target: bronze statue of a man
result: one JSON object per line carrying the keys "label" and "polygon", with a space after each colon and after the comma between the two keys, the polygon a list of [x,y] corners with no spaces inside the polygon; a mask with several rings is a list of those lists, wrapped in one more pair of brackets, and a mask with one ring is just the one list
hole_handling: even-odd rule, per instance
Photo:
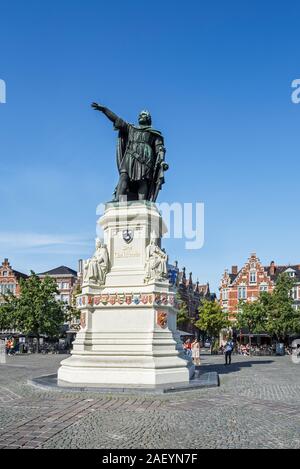
{"label": "bronze statue of a man", "polygon": [[125,121],[119,117],[106,107],[93,102],[92,107],[96,110],[101,111],[114,125],[114,129],[119,131],[117,150],[117,163],[120,176],[118,185],[115,191],[115,200],[147,200],[155,202],[159,191],[164,181],[164,171],[168,170],[168,166],[164,159],[165,155],[164,140],[161,132],[152,128],[151,114],[147,111],[142,111],[138,116],[139,125],[136,126]]}

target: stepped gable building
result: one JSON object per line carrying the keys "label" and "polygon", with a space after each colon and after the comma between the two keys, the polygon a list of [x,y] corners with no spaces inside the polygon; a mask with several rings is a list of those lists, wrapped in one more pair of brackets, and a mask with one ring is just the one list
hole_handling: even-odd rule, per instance
{"label": "stepped gable building", "polygon": [[[185,303],[187,307],[188,315],[189,319],[193,319],[197,320],[199,317],[199,313],[198,309],[201,302],[205,299],[213,302],[216,298],[216,294],[210,292],[210,288],[209,283],[204,284],[200,285],[198,280],[195,284],[192,278],[192,273],[193,272],[189,273],[189,278],[186,277],[186,271],[185,267],[179,272],[177,284],[177,289],[180,299]],[[193,327],[190,320],[186,326],[187,331],[195,335],[198,335],[198,331]]]}
{"label": "stepped gable building", "polygon": [[0,302],[2,295],[9,294],[9,292],[15,295],[15,296],[19,296],[20,290],[20,280],[21,278],[25,279],[29,277],[25,274],[20,272],[12,268],[7,258],[5,258],[0,267]]}
{"label": "stepped gable building", "polygon": [[60,295],[57,295],[57,300],[63,301],[67,304],[71,305],[73,291],[76,286],[78,282],[78,278],[77,271],[65,266],[61,266],[42,273],[36,274],[42,279],[47,276],[51,277],[56,281],[58,290]]}
{"label": "stepped gable building", "polygon": [[277,266],[273,260],[269,266],[263,266],[254,252],[240,270],[237,266],[232,266],[231,272],[225,271],[222,277],[220,285],[220,302],[222,307],[229,315],[229,319],[234,320],[238,307],[239,300],[255,301],[263,291],[272,292],[276,283],[278,277],[281,273],[285,273],[296,280],[296,284],[292,291],[295,308],[300,308],[300,264],[292,265]]}

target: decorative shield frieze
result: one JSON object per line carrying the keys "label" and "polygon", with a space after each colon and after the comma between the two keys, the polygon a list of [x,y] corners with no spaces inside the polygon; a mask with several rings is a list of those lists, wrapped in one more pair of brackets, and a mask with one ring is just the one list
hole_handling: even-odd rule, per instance
{"label": "decorative shield frieze", "polygon": [[149,301],[149,295],[145,294],[141,294],[141,301],[143,304],[147,304]]}
{"label": "decorative shield frieze", "polygon": [[167,322],[168,316],[167,312],[161,311],[157,311],[157,325],[163,329],[165,329],[167,326]]}
{"label": "decorative shield frieze", "polygon": [[117,299],[117,295],[116,294],[113,294],[109,295],[109,304],[113,305],[115,304]]}
{"label": "decorative shield frieze", "polygon": [[107,294],[102,294],[101,297],[101,303],[105,305],[107,304],[109,299],[109,295]]}
{"label": "decorative shield frieze", "polygon": [[99,305],[101,301],[101,296],[95,296],[94,299],[94,305]]}
{"label": "decorative shield frieze", "polygon": [[123,238],[124,241],[128,244],[130,244],[132,242],[134,234],[132,230],[125,229],[127,230],[123,230],[122,234]]}
{"label": "decorative shield frieze", "polygon": [[166,294],[162,294],[161,297],[161,304],[166,305],[168,304],[168,295]]}
{"label": "decorative shield frieze", "polygon": [[159,304],[157,305],[161,304],[161,294],[155,294],[155,300],[154,300],[156,304]]}
{"label": "decorative shield frieze", "polygon": [[174,295],[169,295],[169,303],[172,307],[174,304]]}
{"label": "decorative shield frieze", "polygon": [[126,294],[125,297],[125,301],[129,306],[132,302],[132,294]]}
{"label": "decorative shield frieze", "polygon": [[125,302],[125,294],[118,294],[117,297],[117,303],[121,305]]}
{"label": "decorative shield frieze", "polygon": [[81,312],[80,319],[80,325],[82,329],[83,327],[83,330],[86,326],[86,314],[85,312]]}
{"label": "decorative shield frieze", "polygon": [[134,295],[133,299],[133,303],[137,305],[140,303],[140,295]]}

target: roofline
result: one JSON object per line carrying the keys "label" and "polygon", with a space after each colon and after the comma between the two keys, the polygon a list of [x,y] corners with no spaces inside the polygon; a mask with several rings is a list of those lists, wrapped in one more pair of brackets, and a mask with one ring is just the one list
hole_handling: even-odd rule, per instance
{"label": "roofline", "polygon": [[54,277],[63,277],[61,278],[70,277],[77,277],[78,275],[77,271],[76,274],[69,274],[71,273],[65,274],[53,274],[45,273],[37,274],[37,276],[42,277],[47,277],[45,276]]}

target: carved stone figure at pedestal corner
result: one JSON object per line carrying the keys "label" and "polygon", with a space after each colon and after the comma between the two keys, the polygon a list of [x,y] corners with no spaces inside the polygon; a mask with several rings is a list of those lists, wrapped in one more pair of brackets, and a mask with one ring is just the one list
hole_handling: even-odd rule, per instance
{"label": "carved stone figure at pedestal corner", "polygon": [[168,275],[167,265],[168,257],[165,251],[160,248],[157,244],[155,239],[151,238],[150,242],[146,249],[146,257],[145,268],[146,272],[145,279],[145,283],[149,283],[151,280],[155,280],[166,279]]}
{"label": "carved stone figure at pedestal corner", "polygon": [[97,237],[96,242],[96,249],[94,254],[91,258],[84,261],[83,270],[83,286],[100,286],[105,284],[106,276],[108,272],[109,266],[109,257],[107,249],[105,245]]}

